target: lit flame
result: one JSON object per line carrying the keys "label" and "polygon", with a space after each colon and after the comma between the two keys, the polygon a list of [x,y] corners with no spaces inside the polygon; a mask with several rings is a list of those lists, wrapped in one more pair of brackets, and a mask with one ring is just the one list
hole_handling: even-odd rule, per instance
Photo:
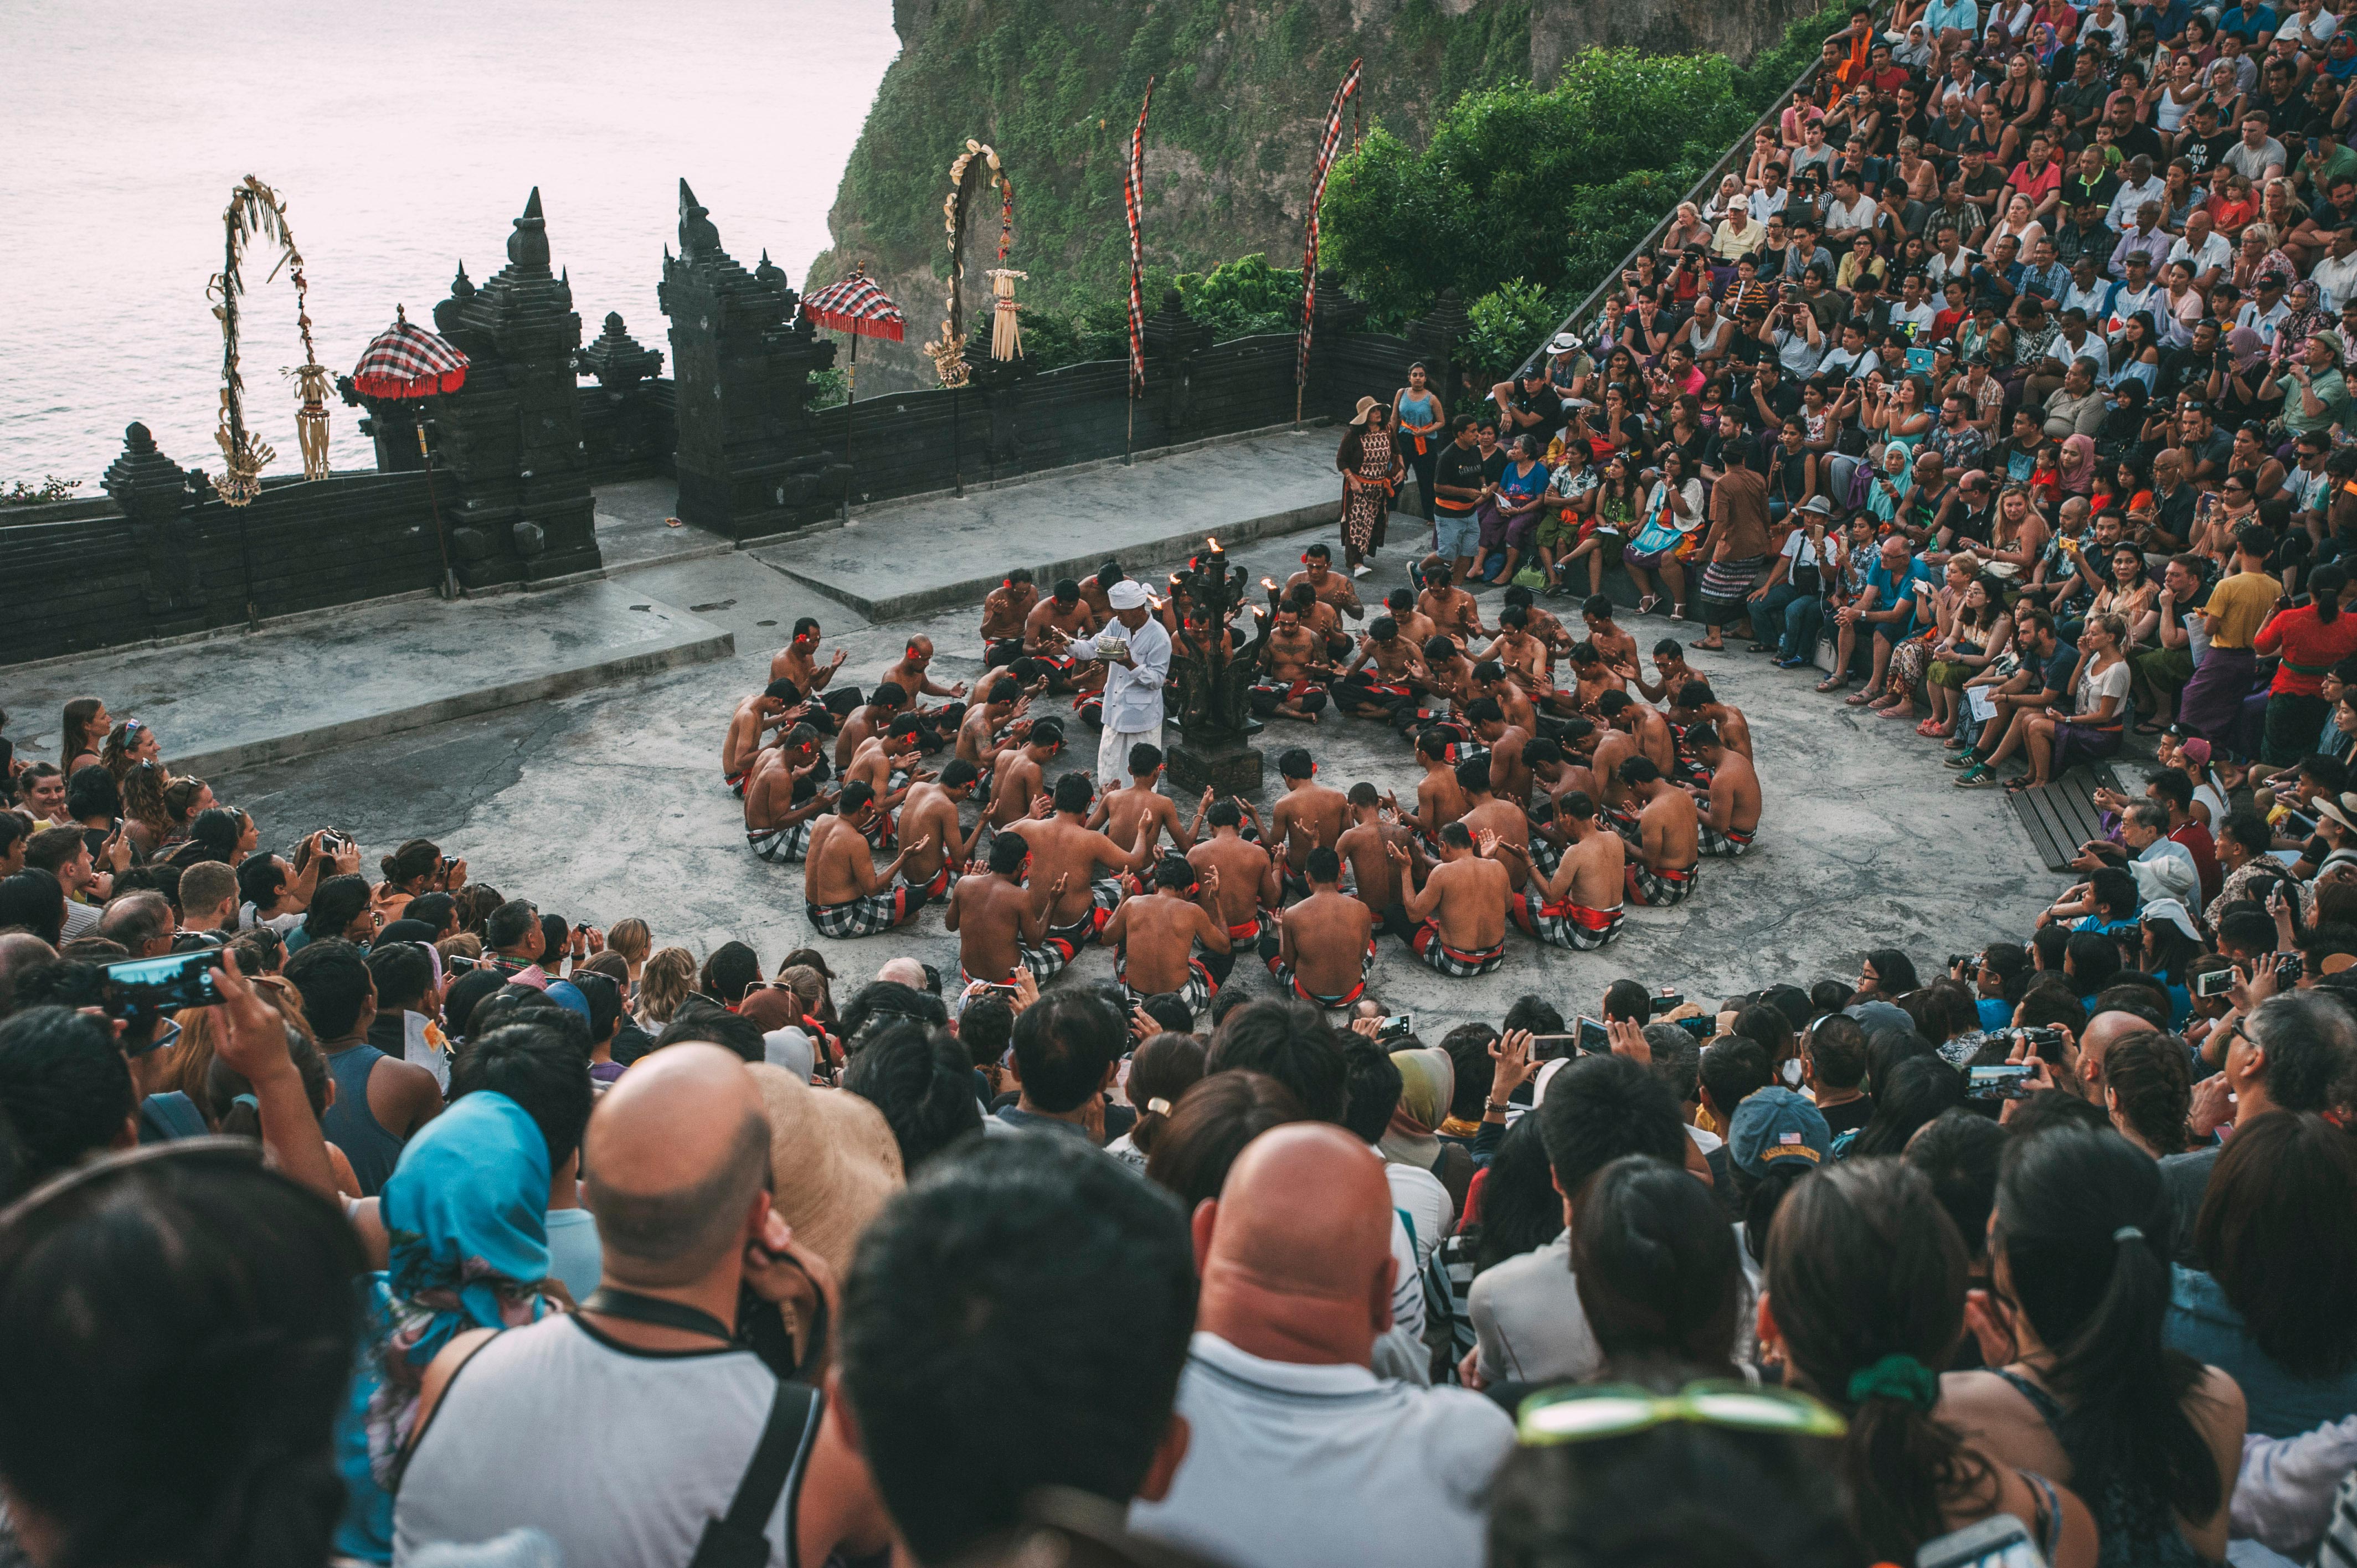
{"label": "lit flame", "polygon": [[1207,536],[1208,549],[1212,553],[1219,553],[1221,549],[1215,536]]}
{"label": "lit flame", "polygon": [[1274,590],[1277,585],[1272,577],[1264,576],[1261,580],[1261,585],[1265,588]]}

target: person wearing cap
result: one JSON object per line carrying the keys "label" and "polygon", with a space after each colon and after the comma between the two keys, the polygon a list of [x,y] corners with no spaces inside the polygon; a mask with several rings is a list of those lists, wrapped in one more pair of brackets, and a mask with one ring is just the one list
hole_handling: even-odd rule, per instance
{"label": "person wearing cap", "polygon": [[[1392,411],[1371,396],[1362,396],[1340,444],[1335,462],[1346,483],[1340,525],[1347,561],[1354,575],[1366,575],[1363,560],[1376,552],[1383,542],[1390,505],[1405,467],[1392,426]],[[1544,390],[1544,370],[1536,365],[1529,367],[1530,379]]]}
{"label": "person wearing cap", "polygon": [[2200,870],[2189,847],[2169,836],[2169,811],[2164,802],[2148,798],[2127,802],[2119,824],[2119,842],[2091,841],[2071,863],[2075,869],[2093,870],[2122,862],[2135,880],[2141,899],[2197,899],[2201,886]]}
{"label": "person wearing cap", "polygon": [[2344,374],[2345,348],[2338,329],[2327,328],[2311,333],[2298,357],[2274,360],[2258,390],[2262,400],[2283,395],[2280,426],[2294,435],[2326,430],[2351,418],[2351,398]]}
{"label": "person wearing cap", "polygon": [[1813,1166],[1824,1165],[1831,1155],[1834,1138],[1824,1116],[1808,1098],[1782,1085],[1770,1085],[1745,1097],[1733,1112],[1727,1140],[1730,1165],[1748,1186],[1763,1179],[1777,1162],[1795,1159]]}
{"label": "person wearing cap", "polygon": [[[1143,585],[1129,578],[1114,584],[1108,595],[1114,623],[1095,635],[1059,639],[1070,655],[1082,660],[1102,660],[1108,665],[1103,696],[1103,723],[1094,776],[1105,789],[1116,788],[1123,782],[1131,748],[1142,745],[1161,747],[1164,721],[1164,690],[1169,676],[1171,648],[1169,634],[1153,614],[1150,598]],[[1361,400],[1361,419],[1372,407],[1378,416],[1388,417],[1372,400]],[[1396,454],[1389,461],[1396,467]]]}

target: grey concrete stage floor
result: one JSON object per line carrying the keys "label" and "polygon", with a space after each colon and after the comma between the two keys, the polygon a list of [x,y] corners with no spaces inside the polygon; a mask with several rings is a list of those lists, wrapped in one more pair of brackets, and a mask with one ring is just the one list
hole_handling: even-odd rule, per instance
{"label": "grey concrete stage floor", "polygon": [[988,488],[971,487],[965,498],[937,495],[860,509],[846,526],[752,548],[757,558],[872,620],[895,620],[981,599],[1012,566],[1031,567],[1044,592],[1058,576],[1083,577],[1114,556],[1135,575],[1177,564],[1197,551],[1207,533],[1222,536],[1231,546],[1336,520],[1341,500],[1329,430],[1311,427],[1195,444],[1125,467],[1115,459]]}
{"label": "grey concrete stage floor", "polygon": [[[802,916],[800,868],[769,866],[745,849],[739,804],[720,785],[718,746],[733,703],[765,681],[768,659],[796,616],[814,615],[849,656],[844,676],[866,687],[918,630],[937,639],[944,682],[976,672],[976,604],[877,624],[742,552],[679,558],[627,575],[628,601],[683,606],[737,637],[734,656],[336,747],[332,753],[210,776],[220,796],[253,810],[274,847],[328,823],[360,837],[369,864],[409,835],[430,836],[502,892],[601,926],[632,915],[700,956],[730,938],[749,941],[768,965],[794,947],[821,946],[845,979],[866,979],[888,957],[910,952],[952,973],[957,946],[933,909],[894,936],[853,943],[817,940]],[[1631,910],[1624,938],[1601,953],[1570,953],[1512,936],[1506,970],[1475,982],[1443,981],[1387,940],[1373,976],[1373,995],[1417,1016],[1428,1038],[1456,1021],[1496,1019],[1517,994],[1535,991],[1571,1012],[1592,1011],[1604,985],[1625,975],[1711,997],[1775,981],[1854,975],[1864,949],[1897,944],[1924,964],[1999,935],[2018,936],[2063,880],[2040,869],[2026,835],[1995,792],[1953,790],[1932,742],[1813,693],[1813,674],[1780,672],[1752,655],[1692,655],[1752,721],[1768,809],[1759,849],[1740,862],[1707,862],[1696,897],[1674,910]],[[1371,780],[1408,796],[1419,771],[1386,729],[1330,715],[1320,726],[1277,725],[1267,748],[1308,745],[1329,781]],[[1248,544],[1236,558],[1257,573],[1288,570],[1307,535]],[[185,652],[183,702],[217,675],[214,650]],[[1655,617],[1631,623],[1642,642],[1695,628]],[[372,676],[393,681],[429,675],[374,650]],[[1394,549],[1361,591],[1397,585],[1405,558]],[[1073,967],[1084,978],[1109,978],[1113,954],[1092,949]],[[1093,757],[1093,733],[1079,728],[1067,765],[1085,768]],[[1232,983],[1273,994],[1265,971],[1243,964]],[[10,709],[31,714],[21,683],[0,678]],[[136,712],[145,693],[105,691],[116,712]],[[1394,538],[1413,539],[1415,525],[1395,519]],[[248,703],[275,700],[266,688],[244,693]]]}
{"label": "grey concrete stage floor", "polygon": [[427,594],[301,617],[251,635],[230,633],[193,641],[116,650],[0,671],[20,753],[55,761],[62,705],[77,696],[101,695],[118,720],[138,717],[156,731],[174,768],[205,776],[501,708],[558,697],[597,685],[731,654],[736,647],[730,631],[642,594],[635,583],[595,581],[449,604]]}

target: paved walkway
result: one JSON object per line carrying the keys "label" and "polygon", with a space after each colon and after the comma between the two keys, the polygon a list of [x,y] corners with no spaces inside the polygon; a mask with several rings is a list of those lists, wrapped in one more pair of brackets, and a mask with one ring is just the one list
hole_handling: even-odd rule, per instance
{"label": "paved walkway", "polygon": [[4,672],[19,756],[55,761],[62,704],[78,695],[101,695],[118,719],[137,717],[155,728],[174,770],[203,776],[546,698],[731,654],[736,647],[732,631],[646,595],[628,581],[592,581],[545,592],[512,593],[453,603],[422,596],[310,617],[252,635],[233,634],[196,642],[109,651]]}
{"label": "paved walkway", "polygon": [[1336,521],[1341,501],[1330,429],[1314,428],[1207,444],[1126,467],[1108,462],[967,494],[882,504],[856,514],[849,525],[751,550],[755,558],[875,620],[913,616],[983,597],[1013,565],[1031,567],[1043,588],[1059,576],[1084,576],[1111,556],[1136,575],[1184,561],[1211,534],[1232,545]]}

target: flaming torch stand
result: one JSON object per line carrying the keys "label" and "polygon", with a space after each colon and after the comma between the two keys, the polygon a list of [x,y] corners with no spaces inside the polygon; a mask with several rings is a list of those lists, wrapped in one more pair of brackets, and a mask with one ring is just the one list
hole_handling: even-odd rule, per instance
{"label": "flaming torch stand", "polygon": [[1168,774],[1175,788],[1190,792],[1209,787],[1224,795],[1257,792],[1264,781],[1263,756],[1250,742],[1263,727],[1250,710],[1249,689],[1270,624],[1266,610],[1252,607],[1253,639],[1238,648],[1232,626],[1253,585],[1247,571],[1232,565],[1213,537],[1200,553],[1168,579],[1181,629],[1173,641],[1172,675],[1179,739],[1168,751]]}

